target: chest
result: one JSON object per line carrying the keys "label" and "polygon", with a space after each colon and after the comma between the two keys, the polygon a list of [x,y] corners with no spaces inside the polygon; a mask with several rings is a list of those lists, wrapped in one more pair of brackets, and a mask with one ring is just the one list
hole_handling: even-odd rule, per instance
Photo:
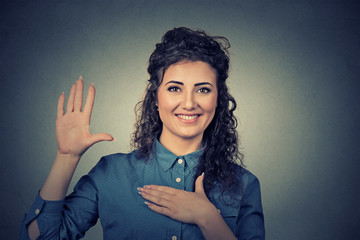
{"label": "chest", "polygon": [[[125,171],[115,177],[111,176],[112,181],[102,183],[98,191],[98,210],[100,219],[104,234],[104,239],[114,239],[115,236],[118,239],[175,239],[174,236],[178,239],[203,239],[200,229],[195,225],[182,223],[174,220],[168,217],[157,213],[150,210],[144,202],[145,201],[138,192],[137,187],[152,184],[168,186],[184,190],[192,190],[193,178],[190,172],[180,169],[165,172],[161,169],[157,169],[153,166],[148,168]],[[155,174],[160,172],[162,174]]]}
{"label": "chest", "polygon": [[[126,171],[111,177],[112,181],[104,182],[98,190],[98,212],[104,234],[104,239],[135,239],[204,239],[202,234],[198,226],[179,222],[168,217],[154,212],[147,207],[142,197],[138,192],[137,187],[151,184],[168,186],[188,191],[193,191],[194,187],[194,178],[192,172],[186,169],[176,168],[165,172],[161,169],[156,169],[152,168],[137,169]],[[232,230],[235,230],[237,215],[233,208],[220,204],[215,201],[214,204],[220,210],[224,217],[224,219]],[[155,174],[160,172],[162,174]]]}

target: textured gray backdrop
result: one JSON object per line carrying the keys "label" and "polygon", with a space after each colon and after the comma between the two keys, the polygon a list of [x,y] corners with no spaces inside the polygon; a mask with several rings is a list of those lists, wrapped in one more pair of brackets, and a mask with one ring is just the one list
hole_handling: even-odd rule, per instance
{"label": "textured gray backdrop", "polygon": [[[286,1],[274,0],[220,1],[159,1],[142,0],[128,1],[14,1],[0,2],[0,132],[1,165],[0,172],[0,239],[17,239],[20,222],[46,177],[56,153],[56,143],[54,129],[58,96],[64,91],[67,96],[72,83],[82,74],[87,88],[93,81],[98,90],[91,126],[93,132],[109,132],[117,138],[117,142],[97,144],[85,154],[76,172],[71,186],[92,168],[102,155],[129,150],[129,141],[134,121],[133,107],[143,94],[147,75],[146,69],[148,57],[165,31],[180,26],[204,29],[211,34],[227,36],[231,42],[232,65],[229,82],[231,91],[238,103],[237,115],[240,121],[239,130],[247,166],[261,181],[263,202],[268,240],[360,239],[359,149],[360,141],[359,133],[360,107],[359,86],[360,60],[359,1],[320,0]],[[100,223],[85,235],[85,239],[102,239]]]}

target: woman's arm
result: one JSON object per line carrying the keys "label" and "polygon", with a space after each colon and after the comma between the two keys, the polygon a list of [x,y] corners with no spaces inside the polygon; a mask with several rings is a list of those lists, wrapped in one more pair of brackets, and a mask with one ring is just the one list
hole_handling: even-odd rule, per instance
{"label": "woman's arm", "polygon": [[[64,198],[76,167],[80,157],[65,155],[58,152],[57,156],[50,172],[42,188],[41,187],[40,195],[42,199],[54,201],[61,200]],[[36,219],[29,224],[28,231],[30,239],[36,239],[40,234],[38,226]]]}
{"label": "woman's arm", "polygon": [[190,192],[164,186],[150,185],[138,188],[139,192],[143,197],[143,198],[152,202],[145,202],[149,208],[156,212],[170,217],[176,220],[187,223],[197,224],[201,230],[205,238],[208,240],[236,239],[236,238],[214,205],[208,200],[203,187],[203,174],[197,178],[195,185],[195,192]]}
{"label": "woman's arm", "polygon": [[[92,135],[89,128],[92,109],[93,107],[95,95],[95,88],[92,83],[89,88],[88,93],[83,111],[82,112],[83,98],[83,81],[81,76],[78,81],[72,86],[67,104],[66,112],[65,114],[64,107],[65,97],[64,93],[59,97],[57,110],[56,133],[58,148],[57,155],[51,170],[43,186],[40,191],[40,196],[43,200],[52,201],[58,201],[64,199],[65,196],[74,173],[80,159],[86,150],[94,144],[101,141],[111,141],[114,139],[111,135],[103,133]],[[40,235],[38,225],[35,218],[28,226],[28,231],[30,239],[35,239]]]}

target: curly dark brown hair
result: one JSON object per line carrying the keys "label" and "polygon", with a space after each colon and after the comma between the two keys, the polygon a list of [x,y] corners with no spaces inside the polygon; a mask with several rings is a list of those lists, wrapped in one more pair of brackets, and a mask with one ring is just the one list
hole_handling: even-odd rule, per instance
{"label": "curly dark brown hair", "polygon": [[236,164],[244,167],[243,160],[243,156],[239,151],[238,135],[236,130],[237,124],[237,120],[233,113],[236,108],[236,101],[229,93],[226,81],[228,77],[229,63],[229,56],[228,49],[230,45],[229,41],[224,37],[216,36],[210,36],[203,31],[195,31],[184,27],[180,27],[169,31],[163,36],[161,43],[156,44],[156,48],[150,57],[149,61],[148,72],[150,75],[144,99],[137,104],[135,108],[137,119],[135,126],[135,131],[132,136],[132,147],[137,150],[138,156],[142,158],[148,159],[152,153],[154,139],[162,132],[162,122],[159,116],[156,105],[157,99],[157,91],[162,82],[165,71],[173,64],[183,61],[202,61],[207,63],[216,71],[218,95],[216,112],[212,121],[205,131],[203,136],[202,145],[205,147],[204,152],[197,166],[195,177],[205,172],[204,182],[204,186],[207,193],[213,188],[215,183],[221,183],[223,192],[239,184],[239,178],[235,177],[239,168],[233,166]]}

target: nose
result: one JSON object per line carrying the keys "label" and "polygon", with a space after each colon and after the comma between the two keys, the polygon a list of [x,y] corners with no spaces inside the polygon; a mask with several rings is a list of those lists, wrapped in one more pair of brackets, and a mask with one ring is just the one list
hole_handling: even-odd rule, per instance
{"label": "nose", "polygon": [[183,109],[187,110],[191,110],[195,109],[196,105],[196,100],[194,94],[191,92],[189,92],[183,95]]}

